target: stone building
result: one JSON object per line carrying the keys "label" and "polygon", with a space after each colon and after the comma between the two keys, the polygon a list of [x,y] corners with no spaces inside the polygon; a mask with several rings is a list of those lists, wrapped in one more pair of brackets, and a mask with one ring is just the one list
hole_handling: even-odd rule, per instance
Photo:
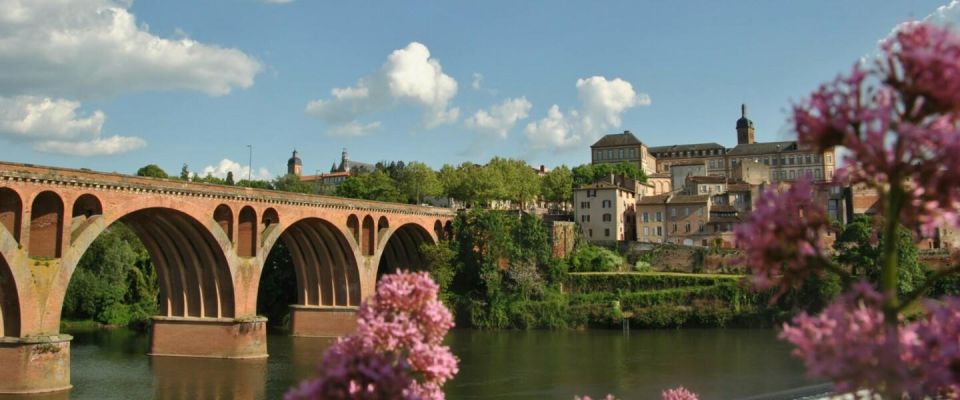
{"label": "stone building", "polygon": [[375,165],[350,160],[346,147],[341,154],[341,159],[339,163],[334,162],[328,173],[319,173],[319,171],[314,175],[302,175],[302,160],[298,157],[298,153],[295,149],[292,156],[288,161],[288,174],[293,174],[298,176],[302,182],[311,183],[319,185],[337,186],[353,174],[364,172],[372,172]]}
{"label": "stone building", "polygon": [[629,131],[625,131],[622,133],[605,135],[591,146],[592,164],[611,163],[620,163],[625,162],[634,164],[648,175],[655,173],[656,164],[656,160],[651,154],[647,146],[640,141]]}
{"label": "stone building", "polygon": [[633,180],[621,181],[611,178],[610,181],[603,181],[587,185],[574,189],[575,220],[579,225],[582,236],[592,242],[601,242],[632,241],[636,240],[636,207],[637,197]]}

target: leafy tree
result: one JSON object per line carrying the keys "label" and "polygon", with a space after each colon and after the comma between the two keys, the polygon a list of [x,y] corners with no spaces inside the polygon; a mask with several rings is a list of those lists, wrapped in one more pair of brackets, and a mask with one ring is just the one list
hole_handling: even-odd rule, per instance
{"label": "leafy tree", "polygon": [[227,185],[231,185],[231,186],[235,184],[234,180],[234,176],[232,171],[228,171],[226,178],[224,183]]}
{"label": "leafy tree", "polygon": [[293,261],[288,248],[282,240],[278,240],[271,250],[264,265],[261,275],[257,298],[257,310],[258,314],[266,316],[271,325],[280,326],[287,325],[289,318],[289,305],[297,303],[297,284]]}
{"label": "leafy tree", "polygon": [[181,172],[179,178],[182,180],[189,180],[190,176],[189,168],[187,163],[184,163],[182,167]]}
{"label": "leafy tree", "polygon": [[450,287],[456,272],[455,265],[455,260],[456,254],[453,250],[448,242],[441,242],[436,245],[425,243],[420,246],[420,251],[426,261],[426,270],[438,285],[440,289],[440,297],[443,302],[449,306],[453,306],[453,302],[454,295]]}
{"label": "leafy tree", "polygon": [[398,187],[403,195],[416,204],[421,204],[424,196],[438,196],[441,192],[441,186],[436,174],[430,167],[423,163],[419,162],[411,162],[405,166],[399,174]]}
{"label": "leafy tree", "polygon": [[63,317],[75,319],[91,319],[102,323],[121,326],[130,325],[145,325],[158,310],[157,301],[158,291],[156,271],[153,267],[150,257],[142,243],[131,230],[120,222],[112,225],[92,243],[79,262],[67,290],[63,308]]}
{"label": "leafy tree", "polygon": [[137,176],[149,177],[160,178],[168,178],[167,173],[161,168],[155,164],[150,164],[140,168],[136,173]]}
{"label": "leafy tree", "polygon": [[260,189],[268,189],[266,190],[272,189],[270,181],[256,180],[249,180],[243,179],[236,183],[237,186],[253,188]]}
{"label": "leafy tree", "polygon": [[487,173],[481,177],[490,180],[492,184],[489,194],[490,200],[512,200],[520,209],[524,208],[526,202],[535,198],[540,193],[540,180],[536,173],[527,163],[521,160],[507,159],[495,157],[485,166]]}
{"label": "leafy tree", "polygon": [[[882,255],[882,250],[880,246],[884,239],[882,233],[876,232],[871,218],[863,215],[855,217],[843,230],[838,236],[834,246],[837,261],[849,267],[853,275],[862,276],[875,283],[879,283],[881,267],[879,263]],[[897,292],[902,295],[911,293],[922,285],[925,279],[925,272],[923,267],[919,262],[918,252],[913,240],[913,235],[908,229],[899,225],[896,232],[896,241],[899,248],[897,255],[898,269]]]}
{"label": "leafy tree", "polygon": [[546,201],[556,204],[564,205],[572,201],[573,193],[573,182],[574,184],[573,174],[567,166],[561,165],[548,172],[542,179],[541,186],[541,194]]}
{"label": "leafy tree", "polygon": [[572,170],[574,185],[578,187],[587,184],[589,184],[608,177],[612,174],[627,177],[642,182],[646,182],[646,175],[635,163],[617,163],[586,164],[575,167]]}
{"label": "leafy tree", "polygon": [[299,176],[292,174],[288,174],[286,175],[277,177],[271,184],[272,189],[282,191],[299,193],[310,194],[314,193],[314,189],[313,186],[300,180]]}
{"label": "leafy tree", "polygon": [[212,175],[213,174],[209,173],[207,175],[202,177],[198,176],[194,177],[193,182],[213,184],[223,185],[225,184],[225,180]]}
{"label": "leafy tree", "polygon": [[368,174],[349,177],[337,187],[335,194],[338,196],[361,199],[382,201],[389,202],[403,202],[403,197],[392,179],[383,170],[378,170]]}

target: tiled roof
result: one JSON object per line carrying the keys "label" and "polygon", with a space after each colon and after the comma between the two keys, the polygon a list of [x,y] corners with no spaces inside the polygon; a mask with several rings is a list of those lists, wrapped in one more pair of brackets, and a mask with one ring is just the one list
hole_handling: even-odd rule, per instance
{"label": "tiled roof", "polygon": [[687,178],[687,180],[694,183],[706,183],[710,184],[715,183],[727,183],[727,178],[723,176],[691,176]]}
{"label": "tiled roof", "polygon": [[604,181],[600,181],[590,184],[586,184],[574,189],[575,190],[598,189],[618,189],[630,192],[634,192],[633,188],[629,188],[617,185]]}
{"label": "tiled roof", "polygon": [[675,195],[669,201],[670,204],[679,204],[700,203],[704,203],[709,201],[710,195]]}
{"label": "tiled roof", "polygon": [[660,194],[662,195],[649,196],[645,196],[637,200],[637,205],[651,205],[664,204],[670,195],[671,194]]}
{"label": "tiled roof", "polygon": [[643,144],[629,131],[625,131],[622,133],[605,135],[591,146],[592,148],[597,147],[607,147],[631,145],[638,145]]}
{"label": "tiled roof", "polygon": [[741,144],[727,151],[727,155],[732,156],[754,155],[775,153],[785,151],[798,151],[797,141],[784,141],[782,142],[771,142],[747,144]]}
{"label": "tiled roof", "polygon": [[660,153],[680,151],[689,151],[706,150],[715,149],[724,150],[724,146],[713,142],[708,143],[688,144],[673,145],[652,147],[648,148],[651,153]]}

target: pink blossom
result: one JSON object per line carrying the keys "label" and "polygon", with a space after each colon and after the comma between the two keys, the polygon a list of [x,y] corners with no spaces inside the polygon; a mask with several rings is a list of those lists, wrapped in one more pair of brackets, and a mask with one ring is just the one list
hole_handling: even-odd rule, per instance
{"label": "pink blossom", "polygon": [[951,392],[955,395],[960,395],[960,299],[953,297],[940,302],[928,301],[926,305],[927,316],[916,323],[915,333],[918,345],[912,349],[910,361],[924,367],[917,369],[920,374],[917,378],[918,384],[915,391],[919,393],[928,394]]}
{"label": "pink blossom", "polygon": [[665,390],[662,392],[661,399],[664,400],[698,400],[699,398],[696,394],[681,386],[676,388]]}
{"label": "pink blossom", "polygon": [[[391,398],[437,400],[445,399],[441,386],[458,372],[458,361],[447,346],[442,345],[443,338],[454,324],[450,313],[437,297],[438,287],[425,272],[412,273],[402,272],[384,276],[378,285],[376,294],[362,303],[358,311],[357,331],[354,335],[341,339],[326,352],[320,367],[321,375],[317,380],[305,383],[298,389],[287,394],[289,399],[338,398]],[[384,397],[367,397],[369,393],[380,394],[388,391],[391,395]]]}
{"label": "pink blossom", "polygon": [[828,227],[826,212],[823,207],[811,200],[811,186],[807,180],[800,180],[783,193],[778,193],[776,188],[769,189],[761,194],[756,202],[754,211],[750,214],[745,222],[737,227],[735,231],[737,242],[746,244],[743,258],[739,261],[749,268],[754,285],[761,289],[779,286],[781,295],[787,288],[799,285],[807,276],[815,271],[815,264],[821,261],[827,253],[820,237]]}
{"label": "pink blossom", "polygon": [[[574,399],[577,400],[592,400],[592,398],[588,396],[575,396]],[[605,400],[616,400],[614,396],[612,394],[608,394],[602,399]]]}

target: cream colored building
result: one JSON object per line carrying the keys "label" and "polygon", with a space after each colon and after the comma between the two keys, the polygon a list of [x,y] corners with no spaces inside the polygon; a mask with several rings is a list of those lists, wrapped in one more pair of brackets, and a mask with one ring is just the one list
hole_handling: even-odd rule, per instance
{"label": "cream colored building", "polygon": [[635,207],[637,199],[636,192],[630,188],[608,182],[599,182],[574,189],[575,220],[579,225],[582,236],[590,242],[610,242],[626,240],[636,240],[635,223]]}
{"label": "cream colored building", "polygon": [[592,164],[613,163],[631,163],[636,165],[648,176],[656,172],[656,160],[651,154],[647,146],[640,141],[629,131],[624,131],[623,133],[606,135],[591,146],[591,150]]}

